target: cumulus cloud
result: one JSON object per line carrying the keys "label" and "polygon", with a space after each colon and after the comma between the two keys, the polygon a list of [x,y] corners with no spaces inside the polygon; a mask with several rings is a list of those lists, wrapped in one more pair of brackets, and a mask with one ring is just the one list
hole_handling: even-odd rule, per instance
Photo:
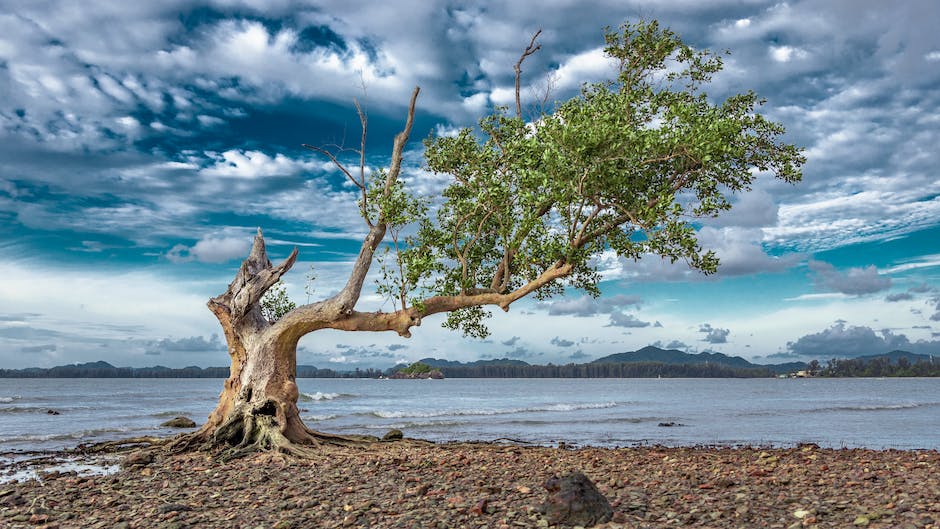
{"label": "cumulus cloud", "polygon": [[558,338],[560,337],[556,336],[550,342],[551,344],[556,346],[565,348],[573,346],[575,342],[569,340]]}
{"label": "cumulus cloud", "polygon": [[166,256],[171,262],[178,263],[193,261],[208,263],[220,263],[235,259],[242,259],[247,256],[251,245],[251,239],[246,236],[207,236],[190,247],[182,244],[177,244],[167,252]]}
{"label": "cumulus cloud", "polygon": [[789,352],[806,357],[829,358],[853,357],[887,353],[896,350],[902,350],[915,353],[936,354],[940,347],[940,341],[917,340],[912,342],[905,334],[896,334],[889,329],[877,331],[867,326],[851,326],[841,321],[820,332],[809,334],[786,344]]}
{"label": "cumulus cloud", "polygon": [[331,166],[327,164],[293,159],[279,153],[272,156],[260,151],[245,151],[234,149],[219,153],[207,151],[206,156],[214,162],[198,172],[201,176],[212,178],[241,178],[250,179],[274,176],[293,175],[304,171],[329,169]]}
{"label": "cumulus cloud", "polygon": [[513,346],[520,340],[520,336],[514,336],[509,339],[501,342],[500,343],[507,346]]}
{"label": "cumulus cloud", "polygon": [[640,328],[649,327],[650,325],[661,326],[659,322],[652,324],[649,322],[640,320],[637,316],[619,311],[615,311],[610,314],[609,326],[629,328]]}
{"label": "cumulus cloud", "polygon": [[659,339],[651,344],[652,345],[659,348],[669,350],[673,350],[688,351],[691,347],[687,344],[681,341],[677,340],[672,340],[668,342],[664,342]]}
{"label": "cumulus cloud", "polygon": [[849,268],[844,272],[839,271],[830,263],[815,260],[809,262],[809,268],[816,274],[815,281],[817,289],[834,291],[845,294],[859,296],[876,293],[891,288],[891,278],[880,275],[874,266]]}
{"label": "cumulus cloud", "polygon": [[725,329],[713,327],[708,323],[703,323],[697,331],[706,335],[701,340],[709,343],[716,344],[727,343],[727,339],[730,334],[730,329]]}

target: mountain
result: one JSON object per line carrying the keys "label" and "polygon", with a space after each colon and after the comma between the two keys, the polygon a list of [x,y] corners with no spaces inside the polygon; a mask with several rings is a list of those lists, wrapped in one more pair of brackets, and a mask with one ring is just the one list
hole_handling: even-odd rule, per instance
{"label": "mountain", "polygon": [[673,349],[666,350],[653,346],[647,346],[637,351],[612,354],[593,361],[592,363],[619,363],[642,362],[659,362],[669,364],[701,364],[714,363],[736,367],[748,368],[757,366],[740,357],[730,357],[722,353],[707,352],[692,354]]}
{"label": "mountain", "polygon": [[425,358],[418,361],[432,367],[438,368],[447,367],[453,368],[462,367],[506,366],[530,366],[527,362],[519,360],[505,358],[499,359],[480,360],[469,362],[452,361],[444,359],[429,358]]}
{"label": "mountain", "polygon": [[754,364],[739,356],[729,356],[718,352],[687,353],[674,349],[666,350],[653,346],[647,346],[636,351],[612,354],[593,361],[592,364],[606,364],[652,362],[674,365],[716,364],[730,367],[746,369],[757,368],[764,368],[776,373],[787,373],[805,369],[805,364],[801,362],[791,362],[783,364],[772,364],[768,365]]}

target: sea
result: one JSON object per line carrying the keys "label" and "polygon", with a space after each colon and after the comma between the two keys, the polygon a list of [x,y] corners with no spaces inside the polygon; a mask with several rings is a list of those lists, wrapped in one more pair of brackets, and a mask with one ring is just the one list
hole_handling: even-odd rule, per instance
{"label": "sea", "polygon": [[[792,446],[806,442],[834,448],[911,449],[940,449],[940,378],[750,379],[669,379],[457,379],[435,380],[299,379],[301,416],[309,427],[328,433],[382,435],[391,429],[401,429],[407,437],[438,441],[512,442],[550,445],[620,447],[646,445]],[[169,436],[181,431],[159,426],[175,416],[187,416],[201,424],[214,407],[223,379],[0,379],[0,454],[72,448],[78,444],[146,435]]]}

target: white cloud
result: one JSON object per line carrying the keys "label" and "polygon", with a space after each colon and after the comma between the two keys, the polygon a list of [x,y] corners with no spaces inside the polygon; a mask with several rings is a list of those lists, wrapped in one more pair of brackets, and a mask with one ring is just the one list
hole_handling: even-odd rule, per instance
{"label": "white cloud", "polygon": [[786,63],[795,60],[805,59],[809,55],[806,51],[797,47],[785,46],[771,46],[769,49],[769,54],[774,61]]}
{"label": "white cloud", "polygon": [[924,56],[925,60],[933,62],[940,61],[940,50],[935,50],[928,53]]}
{"label": "white cloud", "polygon": [[252,179],[262,177],[292,175],[308,170],[321,170],[325,164],[291,159],[284,155],[279,153],[272,157],[261,151],[245,151],[233,149],[221,153],[207,152],[206,156],[215,160],[213,164],[201,170],[200,175],[207,177],[242,178]]}
{"label": "white cloud", "polygon": [[191,247],[180,244],[175,245],[166,255],[169,260],[176,263],[195,261],[206,263],[220,263],[236,259],[242,259],[247,256],[251,243],[251,238],[246,235],[238,236],[208,236],[198,241]]}

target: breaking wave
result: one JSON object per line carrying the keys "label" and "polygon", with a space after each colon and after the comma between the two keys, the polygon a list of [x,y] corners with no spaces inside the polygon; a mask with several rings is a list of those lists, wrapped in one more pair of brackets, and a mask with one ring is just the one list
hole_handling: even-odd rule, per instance
{"label": "breaking wave", "polygon": [[20,395],[15,395],[13,396],[8,396],[0,397],[0,403],[11,403],[22,398]]}
{"label": "breaking wave", "polygon": [[300,393],[299,400],[303,402],[309,402],[327,400],[332,400],[342,398],[348,398],[357,396],[353,394],[337,393],[326,393],[317,391],[316,393]]}

